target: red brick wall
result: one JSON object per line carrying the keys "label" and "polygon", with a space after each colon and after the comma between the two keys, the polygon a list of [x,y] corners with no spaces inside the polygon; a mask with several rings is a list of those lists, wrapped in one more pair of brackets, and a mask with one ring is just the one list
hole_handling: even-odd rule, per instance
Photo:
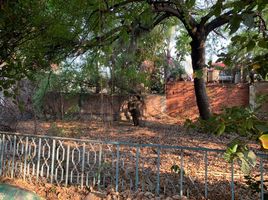
{"label": "red brick wall", "polygon": [[[166,106],[167,114],[176,117],[180,117],[184,119],[189,118],[195,118],[199,116],[194,91],[194,87],[192,82],[171,82],[166,85]],[[248,106],[249,102],[249,88],[248,84],[218,84],[212,83],[207,85],[207,94],[208,94],[212,112],[220,112],[224,107],[241,106]]]}

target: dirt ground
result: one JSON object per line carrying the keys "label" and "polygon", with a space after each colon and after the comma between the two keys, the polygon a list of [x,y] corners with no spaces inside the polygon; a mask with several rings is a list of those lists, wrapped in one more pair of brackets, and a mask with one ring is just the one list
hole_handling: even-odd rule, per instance
{"label": "dirt ground", "polygon": [[[159,144],[177,146],[181,146],[204,147],[216,149],[222,149],[226,148],[226,144],[230,142],[237,135],[227,135],[218,137],[204,133],[199,133],[195,131],[186,130],[178,120],[174,120],[171,118],[166,119],[156,119],[143,121],[141,126],[135,128],[130,121],[113,122],[89,121],[47,121],[49,122],[39,121],[36,123],[33,121],[21,121],[17,128],[17,132],[21,133],[47,135],[51,135],[63,137],[70,137],[95,140],[116,141],[121,141],[134,143]],[[2,178],[0,181],[5,183],[9,183],[35,192],[45,199],[70,199],[74,200],[79,199],[93,199],[91,200],[105,199],[167,199],[165,200],[180,199],[178,195],[170,196],[155,197],[152,193],[143,193],[138,191],[136,194],[130,194],[128,190],[121,194],[114,193],[114,191],[103,191],[103,193],[96,192],[89,188],[67,187],[60,187],[45,183],[31,183],[20,180],[14,180],[6,178]],[[251,143],[251,148],[260,149],[259,145]]]}
{"label": "dirt ground", "polygon": [[[225,135],[218,137],[212,134],[202,133],[184,128],[182,121],[174,120],[170,119],[163,119],[143,120],[140,126],[137,127],[133,126],[131,122],[127,121],[116,122],[86,121],[78,120],[80,121],[38,121],[35,126],[34,121],[21,121],[17,127],[17,132],[21,133],[47,135],[95,140],[114,141],[121,141],[133,143],[156,144],[179,146],[204,147],[218,149],[225,149],[227,144],[238,135]],[[250,145],[256,149],[260,149],[260,145],[251,143],[253,144]]]}

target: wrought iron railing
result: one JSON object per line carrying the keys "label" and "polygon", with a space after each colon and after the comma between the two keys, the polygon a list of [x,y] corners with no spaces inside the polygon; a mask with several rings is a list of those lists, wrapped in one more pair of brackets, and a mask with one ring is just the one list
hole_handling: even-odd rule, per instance
{"label": "wrought iron railing", "polygon": [[107,142],[83,139],[79,139],[34,135],[0,132],[0,176],[15,178],[19,178],[33,182],[49,182],[55,184],[64,186],[73,185],[78,185],[82,187],[92,187],[103,190],[111,187],[118,191],[130,190],[134,191],[138,190],[147,191],[160,195],[160,194],[173,195],[177,194],[187,196],[191,199],[213,199],[217,198],[222,199],[264,199],[266,185],[268,164],[266,154],[258,154],[257,164],[253,171],[252,176],[256,177],[255,188],[247,184],[241,171],[236,163],[229,164],[224,160],[222,155],[224,151],[219,149],[212,149],[197,147],[171,146],[166,145],[144,144],[134,144],[123,142]]}

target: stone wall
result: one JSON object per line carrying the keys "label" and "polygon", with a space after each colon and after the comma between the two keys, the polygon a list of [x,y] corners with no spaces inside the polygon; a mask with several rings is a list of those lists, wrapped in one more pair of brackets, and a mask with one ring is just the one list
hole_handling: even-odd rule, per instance
{"label": "stone wall", "polygon": [[[199,116],[198,108],[197,108],[193,82],[171,82],[166,85],[166,98],[167,114],[174,117],[179,117],[184,119],[189,118],[195,118]],[[248,84],[226,84],[212,83],[207,85],[207,92],[209,99],[211,107],[212,112],[219,113],[224,107],[243,106],[249,106],[249,89]]]}
{"label": "stone wall", "polygon": [[[253,108],[255,108],[259,106],[257,103],[258,101],[258,97],[259,99],[261,95],[266,95],[268,98],[268,82],[256,82],[250,86],[250,97],[249,95],[250,106]],[[258,111],[261,115],[265,115],[267,118],[268,112],[268,101],[266,102],[264,102]]]}

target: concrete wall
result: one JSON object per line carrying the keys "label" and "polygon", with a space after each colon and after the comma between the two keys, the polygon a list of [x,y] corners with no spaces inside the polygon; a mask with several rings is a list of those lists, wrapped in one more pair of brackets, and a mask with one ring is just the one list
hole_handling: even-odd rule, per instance
{"label": "concrete wall", "polygon": [[[257,100],[260,96],[261,95],[266,95],[268,98],[268,82],[256,82],[250,86],[250,95],[249,97],[250,105],[252,108],[256,108],[257,107],[261,105],[257,105]],[[268,115],[268,101],[266,102],[264,102],[258,111],[261,115]]]}
{"label": "concrete wall", "polygon": [[[71,96],[67,94],[54,93],[50,93],[46,95],[44,104],[48,117],[57,116],[57,118],[61,118],[61,115],[67,114],[74,110],[78,108],[79,103],[81,104],[81,108],[80,112],[82,117],[87,119],[99,117],[103,118],[104,117],[108,120],[114,119],[115,120],[122,119],[126,119],[129,117],[129,113],[127,111],[128,96],[123,96],[115,95],[111,96],[106,94],[83,94],[83,96],[79,97],[79,94],[73,95]],[[166,109],[166,105],[165,96],[157,95],[146,95],[144,98],[144,104],[142,112],[144,118],[151,117],[156,117],[164,113]]]}

